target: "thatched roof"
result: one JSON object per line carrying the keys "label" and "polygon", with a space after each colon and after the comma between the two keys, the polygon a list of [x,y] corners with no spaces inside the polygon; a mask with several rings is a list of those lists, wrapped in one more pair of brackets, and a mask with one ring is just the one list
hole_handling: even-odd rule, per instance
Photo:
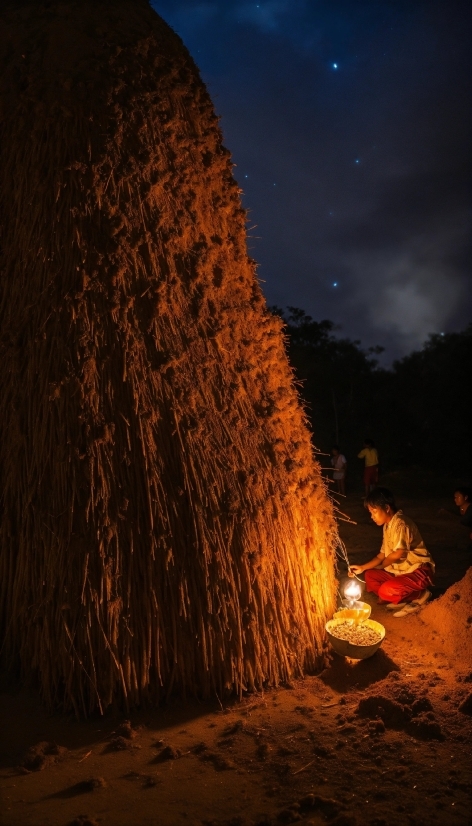
{"label": "thatched roof", "polygon": [[245,214],[209,96],[189,55],[178,36],[141,0],[55,0],[3,5],[0,51],[0,428],[0,474],[3,509],[0,551],[0,601],[4,658],[39,680],[45,701],[84,713],[118,700],[128,706],[176,690],[207,694],[275,684],[323,664],[324,624],[333,611],[335,526],[285,353],[280,321],[268,312],[246,247]]}

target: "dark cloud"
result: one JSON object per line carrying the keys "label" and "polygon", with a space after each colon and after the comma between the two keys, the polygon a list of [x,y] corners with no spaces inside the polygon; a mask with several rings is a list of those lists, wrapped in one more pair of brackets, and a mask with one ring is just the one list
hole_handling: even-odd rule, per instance
{"label": "dark cloud", "polygon": [[468,190],[470,142],[469,97],[469,9],[466,3],[404,0],[318,0],[283,0],[191,2],[155,0],[154,7],[181,35],[200,68],[219,113],[226,142],[236,163],[235,171],[252,224],[258,225],[250,233],[251,254],[258,260],[268,302],[302,307],[315,318],[332,318],[346,335],[361,339],[365,344],[386,343],[390,359],[421,345],[429,333],[464,327],[472,315],[468,290],[470,217]]}

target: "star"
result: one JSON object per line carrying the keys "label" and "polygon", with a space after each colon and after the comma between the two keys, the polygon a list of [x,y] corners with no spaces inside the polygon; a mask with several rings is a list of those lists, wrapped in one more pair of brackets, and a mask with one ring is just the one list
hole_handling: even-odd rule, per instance
{"label": "star", "polygon": [[332,68],[336,70],[337,68],[338,70],[338,65],[337,63],[333,63],[332,66]]}

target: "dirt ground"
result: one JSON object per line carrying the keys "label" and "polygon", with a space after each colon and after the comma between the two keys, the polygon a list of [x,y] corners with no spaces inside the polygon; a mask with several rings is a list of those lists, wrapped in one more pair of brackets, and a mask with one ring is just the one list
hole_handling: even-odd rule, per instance
{"label": "dirt ground", "polygon": [[[0,780],[2,826],[124,825],[267,826],[296,822],[313,826],[401,826],[408,824],[469,824],[471,766],[468,747],[472,725],[472,672],[470,630],[472,619],[472,570],[465,529],[455,520],[438,516],[440,507],[452,507],[453,480],[439,480],[418,471],[386,475],[381,481],[397,492],[400,506],[416,520],[438,566],[433,601],[418,614],[397,620],[368,595],[373,617],[386,627],[386,638],[373,658],[353,662],[334,655],[327,670],[286,687],[225,704],[174,701],[161,710],[135,713],[128,722],[119,714],[79,722],[73,717],[48,716],[34,691],[4,685],[0,698],[1,723]],[[341,531],[351,561],[362,562],[379,550],[380,532],[361,505],[361,489],[353,489],[342,504],[342,511],[358,524],[341,522]]]}

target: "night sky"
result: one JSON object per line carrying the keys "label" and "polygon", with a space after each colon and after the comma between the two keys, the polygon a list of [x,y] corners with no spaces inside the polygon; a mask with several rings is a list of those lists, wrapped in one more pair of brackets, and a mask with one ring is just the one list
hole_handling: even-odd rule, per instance
{"label": "night sky", "polygon": [[262,0],[253,3],[230,0],[152,0],[153,7],[180,35],[193,56],[210,91],[235,168],[249,217],[250,253],[260,264],[258,272],[269,305],[301,307],[316,320],[331,319],[339,326],[338,335],[361,340],[363,346],[384,345],[384,363],[421,347],[429,334],[462,330],[472,318],[470,291],[470,77],[471,14],[468,3],[457,0]]}

